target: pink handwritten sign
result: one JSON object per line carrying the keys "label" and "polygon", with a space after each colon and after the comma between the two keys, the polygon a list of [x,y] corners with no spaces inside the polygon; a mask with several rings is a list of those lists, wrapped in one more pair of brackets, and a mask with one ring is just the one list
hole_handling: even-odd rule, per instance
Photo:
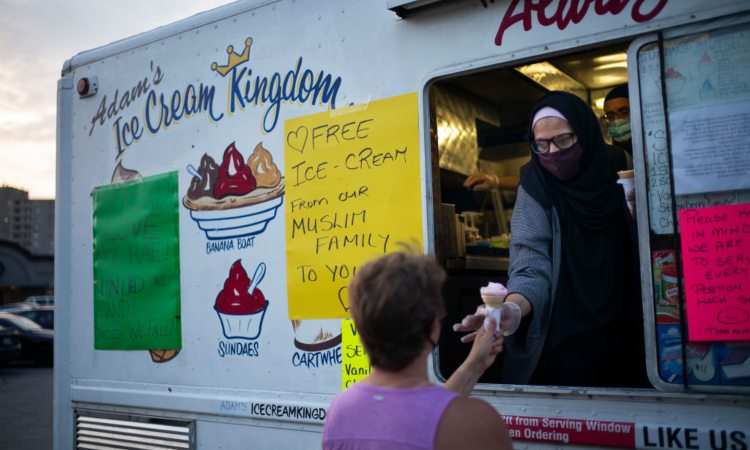
{"label": "pink handwritten sign", "polygon": [[679,221],[681,233],[682,260],[689,341],[707,341],[750,340],[750,204],[743,204],[695,209],[686,209],[679,211]]}

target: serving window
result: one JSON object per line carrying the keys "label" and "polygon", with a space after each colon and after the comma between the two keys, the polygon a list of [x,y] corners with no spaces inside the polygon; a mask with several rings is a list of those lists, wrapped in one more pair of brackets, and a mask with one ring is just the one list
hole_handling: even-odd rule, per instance
{"label": "serving window", "polygon": [[[581,52],[434,80],[428,93],[433,136],[433,173],[435,224],[435,252],[448,274],[444,295],[448,312],[435,359],[436,373],[447,379],[468,354],[470,345],[462,344],[450,327],[481,304],[479,289],[489,281],[508,282],[510,227],[516,191],[508,188],[470,192],[461,185],[468,175],[477,171],[512,180],[529,158],[528,111],[549,90],[565,90],[581,97],[601,117],[604,97],[613,86],[628,82],[630,94],[635,197],[641,271],[644,335],[650,387],[668,391],[748,391],[750,382],[750,124],[750,28],[746,17],[704,23],[628,42],[619,42]],[[479,383],[502,383],[502,354]]]}
{"label": "serving window", "polygon": [[[627,42],[618,42],[606,46],[547,59],[506,66],[437,80],[430,87],[431,130],[435,135],[433,156],[440,164],[433,164],[436,253],[448,274],[444,293],[448,315],[444,322],[436,363],[438,373],[447,379],[468,354],[470,346],[461,342],[450,326],[474,311],[481,302],[479,289],[490,281],[507,283],[512,218],[520,169],[530,158],[528,127],[529,114],[534,104],[549,91],[560,90],[575,94],[590,105],[597,117],[603,117],[604,96],[614,87],[627,82]],[[462,186],[468,175],[477,172],[500,178],[500,188],[486,191],[471,191]],[[479,381],[485,383],[504,383],[502,372],[503,361],[501,356]],[[620,169],[633,168],[628,155]],[[606,124],[602,119],[603,136]]]}

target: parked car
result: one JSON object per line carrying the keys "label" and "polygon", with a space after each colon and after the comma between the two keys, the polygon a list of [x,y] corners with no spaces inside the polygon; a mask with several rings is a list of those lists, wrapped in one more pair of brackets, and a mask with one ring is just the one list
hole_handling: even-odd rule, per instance
{"label": "parked car", "polygon": [[25,299],[25,302],[30,303],[36,306],[54,305],[54,296],[46,295],[40,296],[30,296]]}
{"label": "parked car", "polygon": [[28,307],[22,306],[24,307],[8,308],[3,310],[0,312],[10,313],[25,317],[35,322],[45,329],[54,329],[54,306],[36,306]]}
{"label": "parked car", "polygon": [[53,359],[53,352],[54,332],[43,328],[35,322],[19,315],[4,312],[0,314],[0,326],[14,330],[18,333],[21,345],[21,352],[19,360],[33,361],[38,364],[47,365],[52,365]]}
{"label": "parked car", "polygon": [[14,329],[0,326],[0,366],[6,365],[8,362],[20,359],[21,355],[21,340],[18,332]]}
{"label": "parked car", "polygon": [[10,312],[14,310],[26,310],[31,309],[35,306],[32,303],[23,301],[25,302],[19,302],[11,303],[0,305],[0,312]]}

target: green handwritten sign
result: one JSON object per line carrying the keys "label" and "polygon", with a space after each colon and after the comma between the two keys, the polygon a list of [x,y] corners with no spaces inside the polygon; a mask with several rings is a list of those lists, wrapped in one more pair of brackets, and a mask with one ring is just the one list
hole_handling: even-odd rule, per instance
{"label": "green handwritten sign", "polygon": [[178,189],[177,172],[172,172],[97,188],[93,191],[94,213],[94,344],[96,349],[149,349],[160,348],[181,349]]}

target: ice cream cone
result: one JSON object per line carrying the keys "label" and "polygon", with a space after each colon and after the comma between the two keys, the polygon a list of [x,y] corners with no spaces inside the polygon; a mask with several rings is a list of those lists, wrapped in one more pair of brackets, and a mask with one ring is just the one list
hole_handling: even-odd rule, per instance
{"label": "ice cream cone", "polygon": [[488,328],[488,324],[487,319],[493,319],[495,322],[495,330],[498,334],[500,331],[501,312],[502,304],[505,299],[506,295],[481,295],[482,299],[486,307],[487,317],[484,324],[486,330]]}
{"label": "ice cream cone", "polygon": [[617,173],[619,178],[621,179],[625,179],[634,178],[634,170],[630,170],[618,171]]}
{"label": "ice cream cone", "polygon": [[502,307],[502,303],[504,302],[506,295],[480,295],[485,305],[492,308],[499,309]]}
{"label": "ice cream cone", "polygon": [[629,209],[632,216],[635,217],[635,187],[634,170],[627,170],[625,171],[618,171],[617,173],[619,178],[618,180],[618,184],[622,185],[625,195],[627,204]]}
{"label": "ice cream cone", "polygon": [[508,293],[507,288],[500,283],[489,282],[487,286],[480,288],[480,295],[485,305],[486,315],[487,318],[484,323],[485,329],[488,329],[488,319],[493,319],[495,322],[495,330],[498,334],[500,331],[500,326],[502,305]]}
{"label": "ice cream cone", "polygon": [[180,353],[180,349],[166,349],[162,350],[149,350],[150,355],[153,362],[158,363],[162,363],[170,361],[174,358]]}

